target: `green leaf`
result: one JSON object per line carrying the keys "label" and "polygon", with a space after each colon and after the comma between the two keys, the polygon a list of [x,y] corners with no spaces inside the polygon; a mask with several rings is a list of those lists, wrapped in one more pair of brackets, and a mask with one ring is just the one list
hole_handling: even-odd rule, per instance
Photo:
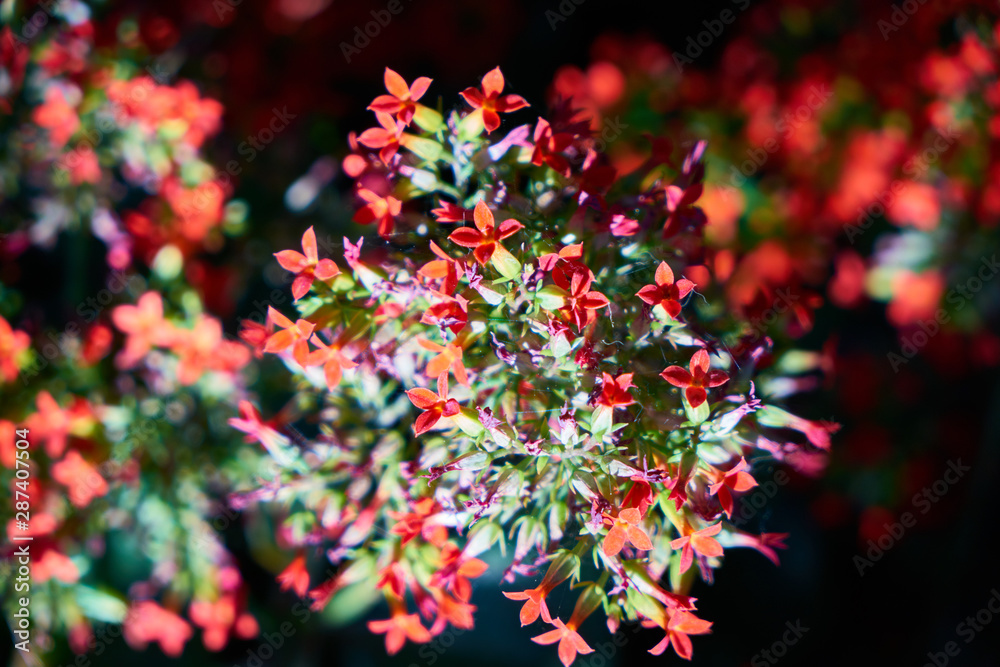
{"label": "green leaf", "polygon": [[401,141],[402,145],[422,159],[433,162],[439,159],[442,151],[442,145],[433,140],[410,135],[403,141]]}
{"label": "green leaf", "polygon": [[108,623],[120,623],[124,621],[128,608],[126,603],[117,597],[79,583],[75,588],[77,603],[87,618]]}
{"label": "green leaf", "polygon": [[564,305],[567,294],[564,290],[554,285],[549,285],[544,287],[536,292],[536,298],[542,309],[550,311],[556,310]]}
{"label": "green leaf", "polygon": [[520,262],[508,251],[502,246],[498,244],[491,258],[491,262],[496,269],[506,278],[511,279],[517,278],[520,274],[521,268]]}
{"label": "green leaf", "polygon": [[478,418],[478,413],[475,409],[468,407],[462,407],[459,413],[451,417],[454,423],[467,435],[474,438],[484,434],[485,430]]}
{"label": "green leaf", "polygon": [[444,125],[443,116],[432,108],[417,104],[413,120],[415,124],[427,132],[434,133],[438,132]]}

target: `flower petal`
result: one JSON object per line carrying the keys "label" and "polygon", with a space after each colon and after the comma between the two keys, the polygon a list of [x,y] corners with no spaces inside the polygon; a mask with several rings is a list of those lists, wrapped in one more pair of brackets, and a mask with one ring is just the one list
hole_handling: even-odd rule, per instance
{"label": "flower petal", "polygon": [[660,375],[665,380],[676,387],[689,387],[693,379],[690,373],[685,369],[679,366],[673,365],[664,370]]}
{"label": "flower petal", "polygon": [[655,275],[655,281],[658,286],[667,286],[674,283],[674,275],[669,265],[664,261],[662,261],[656,270]]}

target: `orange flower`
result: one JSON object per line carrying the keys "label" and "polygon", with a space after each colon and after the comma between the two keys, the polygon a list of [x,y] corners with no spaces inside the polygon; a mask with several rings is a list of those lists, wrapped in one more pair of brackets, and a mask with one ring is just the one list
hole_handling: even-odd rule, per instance
{"label": "orange flower", "polygon": [[276,577],[281,586],[281,590],[286,590],[291,589],[300,597],[304,597],[309,588],[309,574],[306,565],[306,560],[304,555],[300,554]]}
{"label": "orange flower", "polygon": [[291,250],[285,250],[275,254],[276,259],[282,267],[296,275],[291,290],[296,301],[306,294],[315,280],[326,281],[338,275],[340,271],[336,264],[330,259],[319,259],[316,236],[311,225],[302,236],[302,246],[304,254]]}
{"label": "orange flower", "polygon": [[699,349],[693,356],[689,364],[690,371],[675,365],[668,367],[660,375],[672,385],[685,389],[685,395],[692,408],[696,408],[702,405],[707,399],[706,388],[716,387],[726,383],[729,378],[727,374],[721,370],[709,368],[710,361],[708,353],[703,349]]}
{"label": "orange flower", "polygon": [[739,463],[733,468],[724,474],[719,482],[712,484],[709,488],[710,494],[717,496],[728,518],[732,516],[733,502],[732,491],[739,492],[744,492],[757,486],[757,483],[749,472],[745,472],[750,468],[742,456]]}
{"label": "orange flower", "polygon": [[226,646],[231,632],[241,639],[251,639],[259,633],[259,626],[255,618],[247,612],[239,610],[236,596],[231,593],[220,596],[216,601],[195,600],[190,604],[189,615],[194,624],[203,629],[202,642],[208,651],[220,651]]}
{"label": "orange flower", "polygon": [[249,360],[249,351],[241,344],[223,340],[222,324],[215,318],[202,315],[192,330],[178,330],[175,335],[174,350],[178,355],[177,378],[179,383],[186,386],[193,384],[199,380],[206,371],[211,370],[231,372],[240,368]]}
{"label": "orange flower", "polygon": [[699,635],[709,633],[712,623],[697,617],[687,611],[679,609],[663,610],[663,618],[656,624],[667,632],[664,639],[648,651],[654,655],[661,655],[672,643],[677,656],[690,661],[693,653],[693,647],[688,635]]}
{"label": "orange flower", "polygon": [[63,92],[58,87],[51,87],[46,91],[45,102],[33,110],[32,119],[37,126],[44,128],[48,131],[52,145],[58,148],[62,148],[79,128],[80,122],[77,114],[73,107],[69,105]]}
{"label": "orange flower", "polygon": [[446,398],[448,393],[447,374],[440,374],[437,381],[438,390],[436,394],[428,389],[422,388],[411,389],[406,392],[409,399],[416,407],[424,411],[419,415],[414,424],[415,435],[420,435],[429,430],[443,417],[451,417],[459,412],[459,405],[456,399]]}
{"label": "orange flower", "polygon": [[628,391],[633,386],[632,381],[633,373],[622,374],[614,377],[607,373],[602,374],[603,380],[601,393],[597,399],[598,404],[611,408],[628,406],[636,402],[632,396]]}
{"label": "orange flower", "polygon": [[367,625],[370,632],[377,634],[385,633],[386,650],[391,655],[396,654],[402,647],[407,639],[416,643],[424,643],[430,641],[432,637],[429,631],[423,627],[417,614],[407,614],[403,601],[390,594],[388,599],[391,615],[389,619],[369,621]]}
{"label": "orange flower", "polygon": [[389,94],[377,96],[368,109],[377,112],[395,115],[396,119],[405,126],[409,125],[419,105],[415,103],[424,95],[433,79],[425,77],[419,77],[409,87],[401,76],[390,68],[386,67],[384,75],[384,83]]}
{"label": "orange flower", "polygon": [[455,230],[449,235],[448,239],[460,246],[474,249],[473,254],[478,263],[484,266],[498,252],[509,254],[499,241],[516,233],[524,227],[520,222],[512,219],[505,220],[497,227],[492,213],[481,199],[474,208],[474,218],[476,229],[469,227],[463,227]]}
{"label": "orange flower", "polygon": [[185,643],[192,637],[191,626],[180,616],[162,607],[153,601],[145,600],[134,604],[124,619],[124,635],[127,642],[133,649],[144,650],[150,642],[157,642],[165,654],[171,657],[178,657],[182,654]]}
{"label": "orange flower", "polygon": [[25,424],[35,438],[44,443],[46,452],[52,458],[59,458],[65,450],[68,435],[81,436],[87,434],[94,424],[89,405],[85,399],[76,398],[69,410],[63,410],[49,392],[42,390],[36,397],[37,412],[28,417]]}
{"label": "orange flower", "polygon": [[622,549],[626,541],[638,550],[647,551],[652,549],[652,544],[649,537],[640,526],[641,514],[637,508],[628,508],[620,511],[616,519],[604,519],[612,521],[612,526],[604,540],[602,547],[605,554],[610,557],[616,556]]}
{"label": "orange flower", "polygon": [[173,328],[163,320],[163,302],[159,293],[150,291],[142,295],[135,305],[122,305],[114,308],[111,314],[112,321],[118,329],[127,335],[124,349],[117,355],[116,362],[120,368],[128,368],[134,366],[155,346],[169,344]]}
{"label": "orange flower", "polygon": [[429,241],[432,252],[441,259],[429,261],[418,270],[418,274],[427,279],[438,279],[442,280],[440,292],[449,296],[453,295],[458,285],[459,277],[465,273],[465,264],[462,260],[453,258],[443,251],[434,241]]}
{"label": "orange flower", "polygon": [[466,602],[471,598],[471,584],[469,580],[480,577],[489,568],[485,562],[477,558],[466,556],[464,552],[452,543],[448,543],[442,548],[440,566],[430,580],[430,586],[448,586],[459,600]]}
{"label": "orange flower", "polygon": [[688,570],[693,560],[693,551],[707,557],[715,557],[723,555],[723,549],[717,540],[712,537],[720,532],[722,526],[721,522],[692,533],[690,524],[685,524],[684,536],[673,540],[670,545],[672,549],[682,549],[680,564],[680,569],[682,573]]}
{"label": "orange flower", "polygon": [[388,511],[389,516],[397,522],[392,528],[390,532],[402,536],[402,545],[405,545],[411,540],[418,536],[422,536],[426,541],[437,546],[443,546],[447,538],[447,529],[438,523],[428,521],[442,509],[433,498],[427,497],[413,503],[411,512],[400,512]]}
{"label": "orange flower", "polygon": [[367,129],[358,137],[357,141],[368,148],[379,149],[379,157],[387,167],[398,151],[403,141],[403,131],[405,124],[397,124],[391,116],[380,112],[376,112],[376,118],[381,127]]}
{"label": "orange flower", "polygon": [[421,323],[450,329],[454,334],[458,334],[465,326],[468,320],[467,306],[469,302],[459,295],[427,308],[421,318]]}
{"label": "orange flower", "polygon": [[474,629],[474,614],[476,607],[465,601],[451,597],[445,593],[440,593],[436,598],[438,615],[431,629],[431,634],[436,634],[443,630],[448,623],[457,628]]}
{"label": "orange flower", "polygon": [[453,371],[458,382],[468,388],[469,382],[466,370],[463,364],[463,347],[455,341],[444,346],[423,338],[418,338],[417,341],[420,346],[430,351],[439,353],[426,365],[425,374],[431,378],[437,378],[444,374]]}
{"label": "orange flower", "polygon": [[7,320],[0,316],[0,378],[5,382],[11,382],[17,378],[19,371],[18,358],[30,345],[30,339],[26,332],[13,330]]}
{"label": "orange flower", "polygon": [[57,482],[67,487],[69,499],[75,507],[86,507],[95,498],[106,495],[109,489],[104,479],[98,472],[96,468],[88,462],[76,451],[69,451],[63,459],[52,465],[51,472],[52,478]]}
{"label": "orange flower", "polygon": [[489,134],[500,126],[499,113],[508,113],[530,106],[521,96],[511,94],[500,96],[505,84],[504,79],[499,67],[486,74],[481,80],[482,90],[471,87],[460,93],[467,103],[475,109],[472,113],[481,115],[483,123]]}
{"label": "orange flower", "polygon": [[289,347],[293,348],[292,354],[297,363],[305,367],[309,352],[308,343],[316,324],[300,318],[294,323],[269,305],[268,314],[268,321],[277,325],[281,330],[276,332],[269,337],[265,346],[265,352],[276,353],[283,351]]}
{"label": "orange flower", "polygon": [[674,282],[674,275],[667,262],[661,262],[655,273],[655,285],[647,285],[640,289],[637,296],[646,303],[654,306],[658,305],[662,307],[670,317],[676,319],[682,309],[680,300],[687,296],[695,287],[694,283],[684,278]]}
{"label": "orange flower", "polygon": [[381,237],[386,238],[392,234],[394,227],[394,218],[400,214],[401,208],[401,201],[392,196],[382,197],[370,190],[362,187],[357,190],[358,196],[368,203],[356,212],[352,219],[359,224],[370,224],[374,222],[378,222],[377,231]]}
{"label": "orange flower", "polygon": [[310,341],[319,348],[309,353],[304,366],[323,365],[328,389],[333,390],[340,382],[342,375],[342,371],[355,368],[358,364],[346,356],[338,345],[327,346],[317,335],[313,334]]}

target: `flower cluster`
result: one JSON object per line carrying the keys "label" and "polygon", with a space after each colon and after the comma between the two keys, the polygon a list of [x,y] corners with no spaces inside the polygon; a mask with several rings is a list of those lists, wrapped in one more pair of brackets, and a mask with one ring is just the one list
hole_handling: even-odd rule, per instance
{"label": "flower cluster", "polygon": [[[777,382],[775,374],[755,368],[772,343],[743,332],[710,301],[718,296],[702,260],[706,215],[694,204],[703,188],[705,143],[697,141],[678,155],[655,139],[651,158],[626,174],[612,165],[584,118],[564,106],[532,123],[504,129],[507,118],[523,118],[528,102],[510,93],[499,69],[492,70],[448,112],[427,105],[432,81],[422,77],[411,83],[387,68],[385,94],[370,105],[379,125],[354,138],[343,168],[356,180],[357,224],[377,224],[377,236],[343,241],[343,259],[320,256],[314,228],[306,230],[299,250],[277,252],[277,261],[294,276],[295,315],[270,309],[267,324],[243,334],[261,353],[278,355],[298,382],[297,411],[312,405],[308,439],[287,423],[289,411],[266,423],[250,403],[233,425],[271,454],[282,473],[265,487],[238,493],[234,503],[275,501],[291,508],[280,535],[298,554],[279,579],[321,609],[346,587],[363,596],[364,580],[374,576],[390,617],[368,623],[394,654],[407,641],[428,642],[447,627],[472,628],[471,580],[485,573],[492,545],[514,546],[503,579],[510,583],[545,572],[540,582],[504,594],[521,602],[520,622],[549,624],[533,641],[556,645],[563,665],[593,650],[578,629],[596,610],[604,610],[612,632],[623,620],[660,628],[665,637],[649,650],[692,657],[691,636],[708,633],[712,622],[699,617],[691,588],[699,577],[709,582],[727,547],[752,546],[775,562],[784,534],[750,534],[728,522],[740,494],[756,486],[751,467],[757,458],[774,457],[808,473],[821,469],[834,425],[795,417],[756,391],[753,380]],[[563,584],[580,593],[568,618],[547,600]],[[336,574],[319,582],[310,579],[308,563],[322,558]]]}

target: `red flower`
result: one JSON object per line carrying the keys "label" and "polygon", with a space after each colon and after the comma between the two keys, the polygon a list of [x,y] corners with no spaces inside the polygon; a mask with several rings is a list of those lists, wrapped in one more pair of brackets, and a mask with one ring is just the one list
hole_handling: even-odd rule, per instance
{"label": "red flower", "polygon": [[77,130],[80,125],[79,117],[73,107],[69,105],[62,91],[55,87],[51,87],[46,91],[45,102],[33,110],[32,119],[37,126],[44,128],[48,131],[52,145],[58,148],[62,148]]}
{"label": "red flower", "polygon": [[162,297],[156,292],[147,292],[140,297],[135,305],[122,305],[113,309],[111,317],[115,326],[127,336],[124,348],[117,356],[116,363],[121,368],[128,368],[137,363],[156,345],[170,344],[170,325],[164,322]]}
{"label": "red flower", "polygon": [[12,329],[7,320],[0,316],[0,380],[11,382],[17,378],[19,371],[18,358],[30,345],[30,338],[25,332]]}
{"label": "red flower", "polygon": [[633,386],[632,381],[633,373],[622,374],[614,377],[607,373],[603,373],[603,380],[601,393],[597,399],[597,404],[612,408],[628,406],[636,402],[628,390]]}
{"label": "red flower", "polygon": [[457,287],[460,275],[465,274],[465,265],[463,261],[450,256],[441,249],[434,241],[429,241],[432,252],[441,259],[429,261],[418,270],[419,275],[429,279],[442,279],[440,291],[449,296],[453,295]]}
{"label": "red flower", "polygon": [[680,564],[680,569],[682,573],[688,570],[693,560],[693,551],[707,557],[715,557],[723,555],[723,549],[717,540],[712,537],[721,531],[722,526],[721,522],[692,533],[689,523],[685,525],[685,535],[672,541],[670,545],[672,549],[682,549]]}
{"label": "red flower", "polygon": [[543,271],[552,271],[561,260],[578,260],[582,258],[583,254],[583,244],[579,243],[566,246],[559,250],[558,253],[548,253],[539,257],[539,269]]}
{"label": "red flower", "polygon": [[442,202],[440,207],[430,211],[431,214],[435,216],[436,221],[440,223],[444,223],[463,222],[469,219],[469,215],[470,211],[462,207],[450,202]]}
{"label": "red flower", "polygon": [[398,73],[387,67],[384,74],[384,83],[389,94],[377,96],[368,109],[377,112],[395,115],[397,120],[405,126],[409,125],[418,107],[416,103],[425,93],[433,80],[426,77],[420,77],[415,80],[412,85],[408,86],[405,81]]}
{"label": "red flower", "polygon": [[702,195],[703,187],[699,182],[684,189],[674,185],[668,186],[666,190],[666,207],[668,214],[664,227],[663,234],[665,238],[671,236],[687,226],[698,226],[705,223],[706,217],[703,211],[693,205]]}
{"label": "red flower", "polygon": [[710,494],[717,496],[727,516],[731,518],[733,507],[732,491],[739,492],[744,492],[757,486],[757,483],[749,472],[745,472],[750,468],[742,456],[737,465],[723,475],[721,480],[709,487]]}
{"label": "red flower", "polygon": [[379,157],[387,167],[398,151],[402,142],[404,123],[397,124],[390,115],[376,111],[376,117],[381,127],[367,129],[358,137],[357,141],[368,148],[379,149]]}
{"label": "red flower", "polygon": [[340,270],[332,260],[328,259],[319,260],[317,242],[314,230],[312,226],[305,231],[302,237],[303,254],[293,250],[285,250],[275,254],[277,260],[282,267],[296,275],[291,290],[296,301],[308,292],[315,279],[326,281],[339,274]]}
{"label": "red flower", "polygon": [[315,327],[314,323],[301,319],[293,322],[269,305],[268,314],[268,321],[277,325],[281,330],[274,333],[269,337],[265,346],[265,352],[276,353],[286,350],[289,346],[293,348],[293,357],[300,365],[305,366],[307,361],[309,352],[308,343]]}
{"label": "red flower", "polygon": [[28,417],[25,424],[35,438],[44,443],[47,454],[54,459],[60,457],[65,450],[68,435],[84,436],[88,434],[94,423],[89,404],[85,399],[77,397],[68,411],[61,408],[49,392],[42,390],[36,396],[37,412]]}
{"label": "red flower", "polygon": [[306,560],[304,555],[300,554],[277,576],[277,580],[281,585],[282,590],[292,589],[299,597],[304,597],[309,588],[309,574],[306,565]]}
{"label": "red flower", "polygon": [[51,476],[57,482],[67,487],[69,498],[73,505],[77,507],[86,507],[95,498],[106,495],[109,489],[108,485],[95,467],[88,462],[76,451],[69,451],[63,459],[55,463],[51,469]]}
{"label": "red flower", "polygon": [[259,626],[255,618],[247,612],[239,609],[237,597],[232,593],[226,593],[214,601],[204,600],[193,600],[189,609],[189,615],[194,624],[203,629],[202,640],[205,648],[211,651],[220,651],[226,646],[231,633],[242,639],[254,638],[259,632]]}
{"label": "red flower", "polygon": [[466,325],[468,319],[467,306],[469,302],[459,295],[427,308],[421,317],[421,323],[436,326],[449,328],[454,334],[458,334]]}
{"label": "red flower", "polygon": [[568,133],[553,133],[550,125],[544,118],[539,118],[534,133],[535,146],[532,156],[532,164],[539,166],[546,164],[558,173],[568,177],[570,173],[570,165],[568,161],[561,153],[569,147],[573,140],[573,135]]}
{"label": "red flower", "polygon": [[342,371],[355,368],[358,364],[346,356],[338,345],[327,346],[314,333],[310,340],[318,348],[307,355],[305,366],[310,366],[322,364],[328,389],[333,390],[340,382],[342,375]]}
{"label": "red flower", "polygon": [[484,126],[489,134],[500,126],[499,113],[509,113],[530,106],[521,96],[511,94],[500,96],[505,84],[504,79],[499,67],[486,74],[482,79],[482,90],[472,87],[468,88],[460,94],[475,110],[472,114],[481,114]]}
{"label": "red flower", "polygon": [[691,407],[696,408],[703,404],[707,399],[705,388],[717,387],[727,382],[730,377],[721,370],[709,368],[709,355],[703,348],[694,354],[689,364],[690,372],[676,365],[668,367],[660,375],[672,385],[682,388],[686,388],[685,395]]}
{"label": "red flower", "polygon": [[439,378],[443,373],[446,377],[449,371],[453,371],[458,382],[468,388],[469,384],[467,372],[463,363],[463,347],[455,343],[449,343],[443,346],[423,338],[418,338],[417,341],[420,346],[430,351],[439,353],[426,365],[425,374],[431,378]]}
{"label": "red flower", "polygon": [[411,389],[406,392],[409,399],[416,407],[424,411],[419,415],[414,424],[415,435],[420,435],[430,429],[443,417],[451,417],[458,413],[460,408],[457,400],[448,398],[447,374],[443,374],[438,377],[438,392],[436,393],[424,388]]}
{"label": "red flower", "polygon": [[603,542],[602,549],[607,556],[614,557],[620,552],[626,541],[638,550],[647,551],[652,549],[652,544],[646,532],[640,527],[641,515],[637,508],[628,508],[620,511],[617,518],[613,519],[607,517],[604,519],[612,521],[612,526]]}
{"label": "red flower", "polygon": [[144,650],[149,642],[158,642],[164,653],[171,657],[178,657],[182,654],[184,645],[192,636],[191,627],[183,618],[152,601],[144,600],[136,603],[125,617],[124,626],[124,635],[128,645],[137,650]]}
{"label": "red flower", "polygon": [[441,562],[437,572],[431,578],[430,585],[435,587],[448,586],[458,599],[467,603],[471,597],[471,584],[468,579],[479,578],[488,568],[487,564],[482,560],[465,555],[463,551],[453,544],[447,543],[441,551]]}
{"label": "red flower", "polygon": [[433,498],[427,497],[413,503],[411,512],[400,512],[388,511],[389,516],[397,523],[392,527],[391,532],[402,536],[401,542],[404,546],[411,540],[418,536],[422,537],[428,542],[436,546],[443,547],[447,539],[447,530],[444,526],[429,520],[442,509]]}
{"label": "red flower", "polygon": [[392,596],[388,597],[391,614],[389,619],[369,621],[368,626],[369,631],[376,634],[386,633],[385,643],[387,652],[391,655],[396,654],[402,647],[407,639],[417,643],[424,643],[430,641],[432,637],[429,631],[423,627],[417,614],[407,614],[405,607],[401,600]]}
{"label": "red flower", "polygon": [[609,301],[602,293],[589,290],[593,279],[593,274],[586,266],[579,262],[572,261],[566,269],[557,268],[553,273],[553,279],[556,285],[568,293],[564,300],[564,305],[559,309],[563,314],[579,331],[587,324],[593,320],[593,315],[589,311],[600,309],[609,305]]}
{"label": "red flower", "polygon": [[566,667],[572,664],[578,654],[586,655],[594,651],[577,632],[577,624],[573,617],[569,622],[564,624],[559,618],[552,619],[551,623],[557,628],[534,638],[531,640],[542,645],[547,645],[559,642],[558,653],[561,662]]}
{"label": "red flower", "polygon": [[692,281],[682,278],[675,282],[673,273],[667,262],[661,262],[655,273],[655,285],[647,285],[640,289],[637,296],[646,303],[654,306],[658,305],[662,307],[670,317],[676,319],[682,308],[680,301],[690,293],[695,286]]}
{"label": "red flower", "polygon": [[383,197],[363,187],[358,189],[357,195],[368,203],[354,214],[353,220],[360,224],[370,224],[374,222],[378,222],[377,233],[384,238],[390,236],[394,228],[394,217],[399,215],[401,208],[401,201],[392,196]]}
{"label": "red flower", "polygon": [[463,227],[455,230],[448,236],[449,240],[463,247],[472,248],[475,259],[483,266],[493,257],[494,253],[509,253],[499,242],[514,234],[523,228],[523,224],[513,219],[506,220],[497,227],[492,213],[481,199],[474,208],[474,218],[476,229],[469,227]]}
{"label": "red flower", "polygon": [[664,618],[657,624],[667,632],[664,639],[648,651],[654,655],[661,655],[672,643],[677,656],[690,661],[693,653],[693,647],[689,635],[709,634],[712,623],[699,618],[687,611],[679,609],[664,610]]}

